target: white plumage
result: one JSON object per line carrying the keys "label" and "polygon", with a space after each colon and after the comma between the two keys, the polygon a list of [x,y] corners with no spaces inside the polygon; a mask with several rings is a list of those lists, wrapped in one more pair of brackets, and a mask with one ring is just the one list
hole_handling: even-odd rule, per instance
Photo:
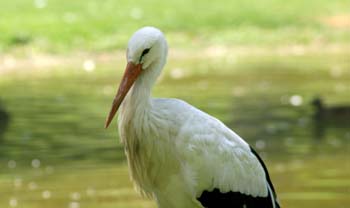
{"label": "white plumage", "polygon": [[122,143],[124,144],[131,176],[141,193],[155,198],[160,208],[199,208],[204,207],[198,199],[205,190],[210,192],[215,189],[219,189],[221,193],[238,192],[251,197],[269,198],[271,202],[271,207],[275,207],[274,193],[269,192],[269,186],[263,166],[252,152],[250,146],[240,137],[217,119],[178,99],[155,99],[150,96],[151,89],[166,62],[167,52],[167,44],[163,35],[158,29],[151,27],[144,27],[136,32],[129,41],[127,55],[128,65],[106,124],[108,126],[121,104],[121,109],[119,115],[119,132]]}

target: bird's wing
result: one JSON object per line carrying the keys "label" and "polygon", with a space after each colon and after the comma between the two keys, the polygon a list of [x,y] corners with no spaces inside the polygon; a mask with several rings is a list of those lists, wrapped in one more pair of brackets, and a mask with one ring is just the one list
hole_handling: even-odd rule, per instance
{"label": "bird's wing", "polygon": [[[187,185],[186,191],[190,190],[191,194],[206,208],[215,207],[279,208],[267,171],[262,161],[259,157],[241,137],[228,128],[221,122],[215,118],[180,100],[174,99],[155,99],[153,105],[157,113],[167,120],[171,128],[166,128],[173,132],[168,135],[173,135],[171,142],[172,151],[177,152],[176,156],[181,163],[182,167],[183,183]],[[228,204],[231,206],[220,206],[223,204]]]}
{"label": "bird's wing", "polygon": [[[186,172],[187,180],[194,185],[194,194],[199,200],[205,194],[209,197],[216,196],[218,193],[230,195],[229,199],[236,195],[263,200],[270,204],[273,195],[269,187],[268,175],[260,158],[258,158],[247,143],[235,133],[218,120],[203,112],[189,105],[182,108],[179,116],[183,116],[181,127],[175,141],[177,149],[182,158],[181,161],[186,161],[184,165]],[[224,196],[220,195],[221,199]]]}
{"label": "bird's wing", "polygon": [[267,196],[268,194],[265,177],[265,173],[257,158],[251,152],[248,144],[217,120],[208,116],[204,116],[208,118],[199,120],[193,119],[181,130],[177,144],[183,155],[184,159],[183,161],[187,161],[193,170],[198,182],[197,185],[198,191],[209,190],[216,188],[223,192],[235,191],[254,196]]}

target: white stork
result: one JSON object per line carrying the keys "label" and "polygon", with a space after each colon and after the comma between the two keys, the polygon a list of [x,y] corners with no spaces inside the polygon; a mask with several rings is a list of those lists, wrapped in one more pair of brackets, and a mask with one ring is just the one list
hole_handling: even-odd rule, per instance
{"label": "white stork", "polygon": [[126,69],[105,125],[106,129],[120,106],[119,121],[119,132],[121,140],[124,145],[132,180],[142,194],[154,198],[160,208],[220,208],[224,207],[257,208],[275,208],[279,207],[274,189],[263,161],[251,147],[243,139],[217,119],[181,100],[175,99],[151,98],[151,90],[166,61],[167,55],[167,43],[162,32],[155,27],[144,27],[135,32],[128,43]]}

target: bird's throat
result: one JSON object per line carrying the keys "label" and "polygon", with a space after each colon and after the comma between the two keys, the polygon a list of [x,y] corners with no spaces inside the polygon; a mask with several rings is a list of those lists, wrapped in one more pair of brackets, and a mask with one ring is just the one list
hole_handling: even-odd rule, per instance
{"label": "bird's throat", "polygon": [[156,62],[147,68],[143,70],[128,93],[124,100],[122,104],[121,114],[125,114],[125,116],[130,116],[130,119],[135,119],[141,116],[149,110],[151,106],[151,91],[154,84],[155,83],[164,64],[161,62]]}

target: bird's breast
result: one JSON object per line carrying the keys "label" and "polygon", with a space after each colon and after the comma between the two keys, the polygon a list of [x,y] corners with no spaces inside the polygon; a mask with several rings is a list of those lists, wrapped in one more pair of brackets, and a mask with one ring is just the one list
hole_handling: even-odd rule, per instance
{"label": "bird's breast", "polygon": [[139,187],[141,191],[147,195],[149,195],[151,190],[158,186],[162,178],[160,175],[165,175],[164,173],[168,168],[165,167],[170,160],[172,153],[171,154],[172,145],[168,141],[162,137],[163,133],[161,133],[164,129],[154,122],[149,118],[142,118],[126,119],[121,117],[119,121],[119,132],[121,140],[124,146],[128,162],[129,170],[134,183]]}

